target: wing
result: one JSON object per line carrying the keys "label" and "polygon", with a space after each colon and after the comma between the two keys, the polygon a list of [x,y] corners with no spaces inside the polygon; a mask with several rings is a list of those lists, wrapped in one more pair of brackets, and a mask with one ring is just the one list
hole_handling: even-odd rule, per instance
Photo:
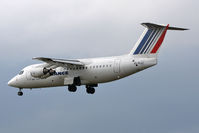
{"label": "wing", "polygon": [[40,57],[36,57],[32,59],[37,60],[38,60],[48,63],[50,65],[54,65],[58,67],[61,66],[63,67],[73,65],[79,66],[83,66],[86,65],[78,60],[70,60],[60,59],[50,58]]}

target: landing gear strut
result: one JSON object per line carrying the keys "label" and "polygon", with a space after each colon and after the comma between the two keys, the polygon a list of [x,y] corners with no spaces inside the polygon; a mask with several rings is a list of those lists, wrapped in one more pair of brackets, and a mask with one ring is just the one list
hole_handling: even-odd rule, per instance
{"label": "landing gear strut", "polygon": [[22,88],[19,88],[18,95],[18,96],[22,96],[23,94],[22,90],[21,92]]}
{"label": "landing gear strut", "polygon": [[68,90],[71,92],[76,92],[77,88],[75,85],[68,85]]}

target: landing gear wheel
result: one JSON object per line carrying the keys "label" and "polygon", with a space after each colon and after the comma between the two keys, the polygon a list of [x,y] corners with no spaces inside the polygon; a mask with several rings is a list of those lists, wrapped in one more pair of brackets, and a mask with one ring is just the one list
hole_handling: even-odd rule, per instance
{"label": "landing gear wheel", "polygon": [[76,92],[77,88],[75,85],[69,85],[68,88],[69,91],[72,92]]}
{"label": "landing gear wheel", "polygon": [[18,96],[22,96],[23,94],[22,90],[21,92],[20,90],[18,93]]}
{"label": "landing gear wheel", "polygon": [[95,93],[95,89],[93,87],[90,87],[86,88],[87,93],[90,94],[94,94]]}

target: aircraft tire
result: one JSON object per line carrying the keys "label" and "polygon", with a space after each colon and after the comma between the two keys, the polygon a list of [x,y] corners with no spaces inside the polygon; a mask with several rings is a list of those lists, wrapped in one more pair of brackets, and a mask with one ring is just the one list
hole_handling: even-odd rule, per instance
{"label": "aircraft tire", "polygon": [[20,90],[18,93],[18,96],[22,96],[23,94],[22,90],[21,92]]}
{"label": "aircraft tire", "polygon": [[86,90],[88,94],[94,94],[95,92],[95,88],[91,87],[88,87]]}
{"label": "aircraft tire", "polygon": [[76,92],[77,88],[75,85],[69,85],[68,88],[69,91],[72,92]]}

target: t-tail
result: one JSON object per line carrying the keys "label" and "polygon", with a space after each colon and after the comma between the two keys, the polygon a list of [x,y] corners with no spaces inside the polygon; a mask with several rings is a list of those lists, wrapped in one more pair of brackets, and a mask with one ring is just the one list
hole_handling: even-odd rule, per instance
{"label": "t-tail", "polygon": [[143,33],[139,39],[136,43],[133,49],[131,50],[130,55],[157,55],[158,52],[160,48],[166,34],[167,30],[187,30],[189,29],[174,27],[170,27],[168,23],[168,25],[162,25],[150,23],[142,23],[143,26],[146,27]]}

